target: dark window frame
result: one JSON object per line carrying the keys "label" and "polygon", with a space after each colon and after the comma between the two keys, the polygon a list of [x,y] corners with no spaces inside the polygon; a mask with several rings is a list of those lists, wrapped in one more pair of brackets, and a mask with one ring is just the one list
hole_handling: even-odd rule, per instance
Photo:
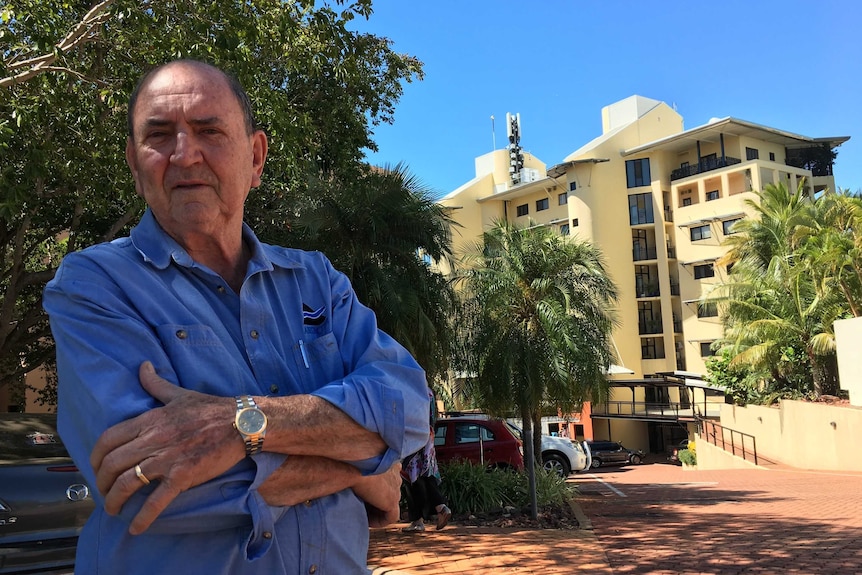
{"label": "dark window frame", "polygon": [[649,158],[643,158],[639,159],[626,161],[626,168],[627,188],[641,187],[651,185],[651,179]]}
{"label": "dark window frame", "polygon": [[698,265],[693,266],[694,279],[701,279],[713,277],[715,276],[715,269],[713,263],[704,264]]}
{"label": "dark window frame", "polygon": [[537,212],[544,211],[549,209],[549,198],[543,198],[536,200],[535,204]]}
{"label": "dark window frame", "polygon": [[516,211],[517,217],[522,217],[528,215],[529,215],[529,204],[523,204],[516,207]]}
{"label": "dark window frame", "polygon": [[699,241],[707,239],[711,239],[711,228],[709,224],[689,227],[690,235],[690,242]]}

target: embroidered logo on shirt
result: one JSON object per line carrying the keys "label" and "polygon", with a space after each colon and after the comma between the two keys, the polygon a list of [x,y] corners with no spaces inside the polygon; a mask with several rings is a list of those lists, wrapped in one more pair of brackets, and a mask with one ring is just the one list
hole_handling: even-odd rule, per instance
{"label": "embroidered logo on shirt", "polygon": [[303,325],[321,325],[326,320],[326,316],[323,315],[324,307],[319,308],[318,310],[314,310],[309,306],[303,302]]}

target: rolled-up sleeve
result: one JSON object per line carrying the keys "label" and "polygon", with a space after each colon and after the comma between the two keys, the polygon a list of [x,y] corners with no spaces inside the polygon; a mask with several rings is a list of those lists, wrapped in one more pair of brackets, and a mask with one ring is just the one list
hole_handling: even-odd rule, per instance
{"label": "rolled-up sleeve", "polygon": [[339,343],[343,360],[349,366],[346,377],[322,387],[312,394],[328,401],[343,411],[365,429],[378,434],[387,445],[386,451],[378,457],[354,463],[364,474],[375,474],[384,472],[396,462],[422,448],[428,438],[429,400],[425,373],[408,351],[391,337],[378,329],[375,314],[359,302],[346,277],[327,263],[333,295],[333,332]]}

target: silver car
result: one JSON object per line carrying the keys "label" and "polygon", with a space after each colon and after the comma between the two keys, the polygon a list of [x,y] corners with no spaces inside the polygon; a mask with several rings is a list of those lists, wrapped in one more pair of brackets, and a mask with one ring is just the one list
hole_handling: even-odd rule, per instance
{"label": "silver car", "polygon": [[10,414],[0,414],[0,574],[13,573],[45,573],[70,572],[73,567],[78,536],[94,506],[89,487],[68,455],[56,431],[56,416],[45,414]]}

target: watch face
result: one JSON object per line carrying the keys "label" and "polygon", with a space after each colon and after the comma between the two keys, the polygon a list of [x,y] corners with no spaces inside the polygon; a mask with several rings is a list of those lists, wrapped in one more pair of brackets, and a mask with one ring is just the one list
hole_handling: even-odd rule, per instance
{"label": "watch face", "polygon": [[257,434],[263,431],[266,425],[266,416],[262,411],[250,408],[246,408],[239,413],[237,419],[237,429],[244,434],[251,435]]}

